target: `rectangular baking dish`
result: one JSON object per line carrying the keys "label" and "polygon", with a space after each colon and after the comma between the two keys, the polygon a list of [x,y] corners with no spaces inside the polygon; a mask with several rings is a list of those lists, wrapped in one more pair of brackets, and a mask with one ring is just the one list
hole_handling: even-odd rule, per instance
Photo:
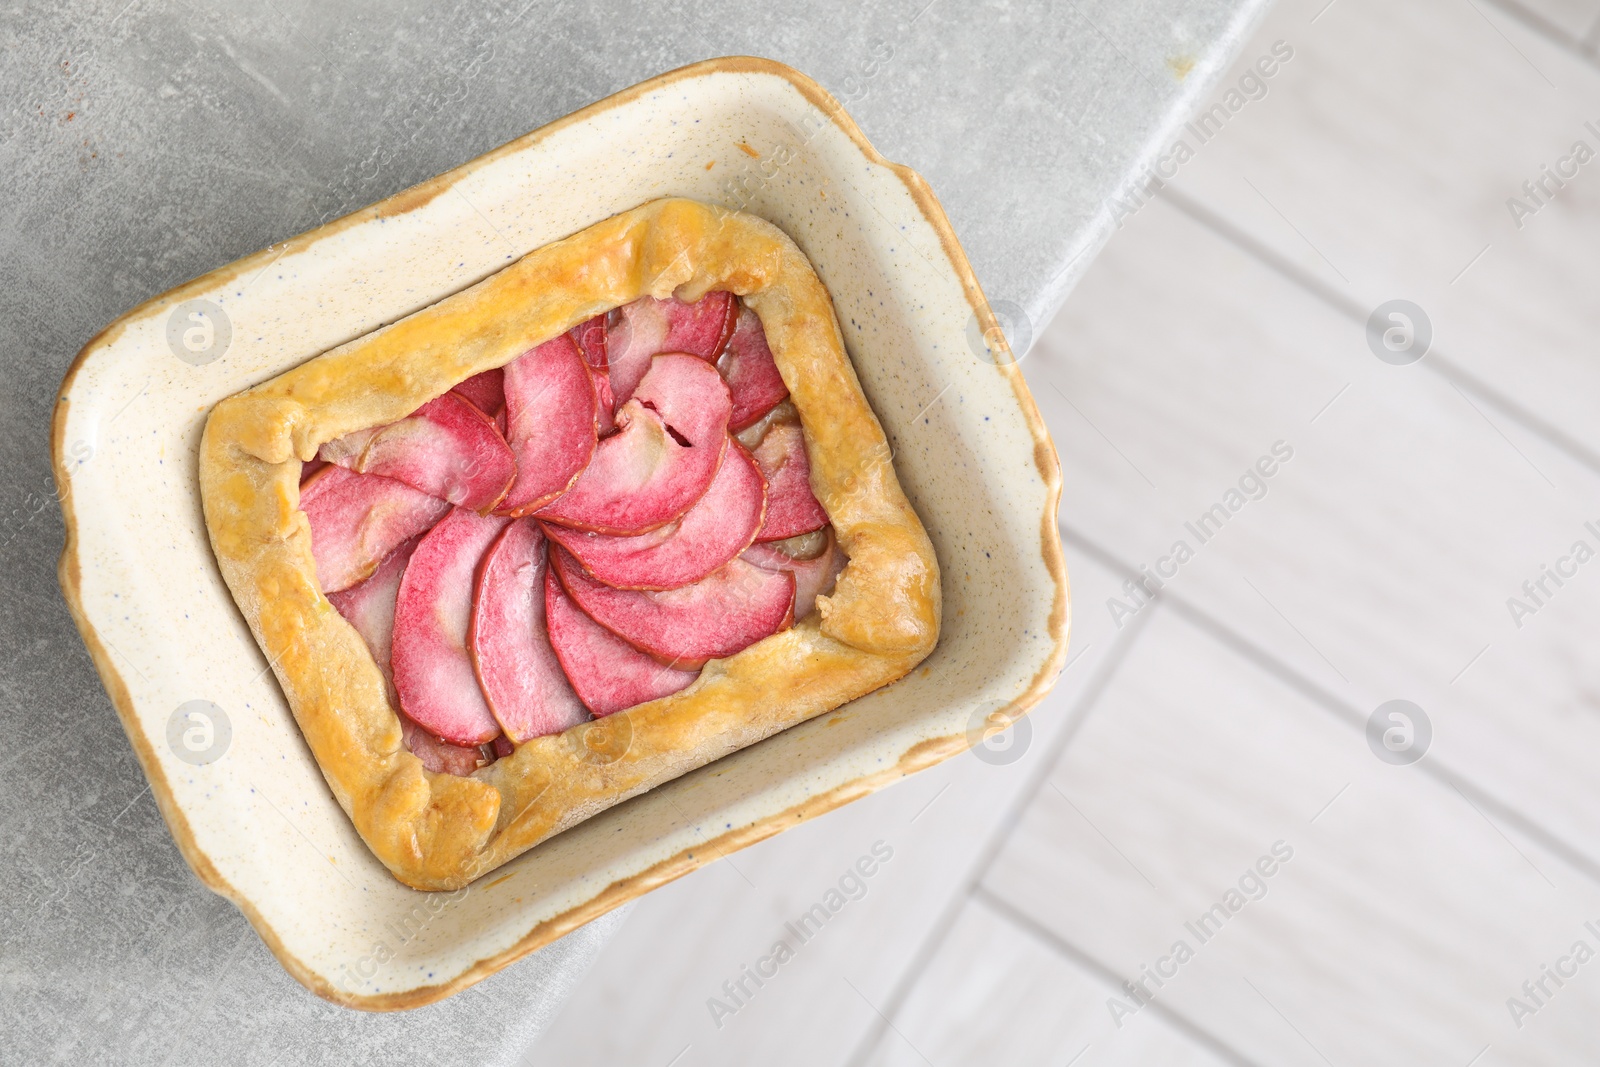
{"label": "rectangular baking dish", "polygon": [[[68,535],[59,570],[64,593],[181,852],[203,882],[238,905],[289,972],[320,996],[354,1008],[396,1011],[451,995],[608,910],[707,863],[954,755],[1023,714],[1049,689],[1065,658],[1069,596],[1055,520],[1061,479],[1052,443],[943,212],[922,178],[881,158],[835,101],[807,77],[767,59],[727,58],[689,66],[623,91],[387,200],[199,278],[129,312],[86,346],[63,382],[52,431],[55,465]],[[476,282],[535,248],[658,196],[686,196],[758,214],[783,228],[807,254],[830,291],[862,387],[888,434],[901,482],[932,538],[943,573],[944,621],[939,647],[910,677],[598,815],[455,894],[422,894],[397,883],[367,850],[325,785],[264,659],[220,579],[200,514],[195,453],[206,414],[217,401]]]}

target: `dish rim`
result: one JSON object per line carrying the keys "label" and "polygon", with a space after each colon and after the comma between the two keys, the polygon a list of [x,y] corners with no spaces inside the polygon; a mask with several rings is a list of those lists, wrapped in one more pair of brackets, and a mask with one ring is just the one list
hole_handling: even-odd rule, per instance
{"label": "dish rim", "polygon": [[786,81],[848,136],[871,164],[884,167],[900,179],[938,240],[986,339],[997,339],[1003,356],[990,364],[1008,380],[1034,443],[1033,460],[1044,485],[1046,505],[1041,521],[1041,554],[1055,588],[1047,626],[1053,646],[1024,692],[988,715],[994,731],[1003,730],[1031,710],[1052,687],[1067,657],[1070,592],[1056,517],[1062,486],[1060,463],[1046,425],[944,211],[926,180],[915,170],[882,157],[836,99],[812,79],[782,62],[754,56],[729,56],[701,61],[660,74],[563,116],[438,175],[153,296],[118,317],[86,343],[67,370],[57,394],[51,432],[52,468],[66,533],[57,571],[64,599],[133,748],[179,852],[203,884],[238,907],[280,963],[299,983],[329,1002],[364,1011],[403,1011],[444,1000],[614,909],[727,854],[761,842],[787,828],[836,809],[963,752],[982,738],[967,732],[922,740],[900,754],[894,763],[678,853],[608,885],[583,902],[538,923],[508,948],[481,958],[443,982],[366,996],[341,990],[289,951],[255,905],[226,879],[199,846],[181,806],[176,803],[152,743],[139,724],[132,697],[108,649],[83,611],[76,507],[64,464],[66,423],[73,381],[92,352],[113,342],[131,322],[164,305],[218,287],[290,252],[299,252],[365,221],[401,216],[425,206],[485,164],[525,150],[556,133],[679,82],[716,74],[766,74]]}

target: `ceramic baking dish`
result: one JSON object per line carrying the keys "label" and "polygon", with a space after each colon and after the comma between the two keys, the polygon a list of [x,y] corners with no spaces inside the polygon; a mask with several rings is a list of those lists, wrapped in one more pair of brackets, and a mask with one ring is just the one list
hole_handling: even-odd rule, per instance
{"label": "ceramic baking dish", "polygon": [[[772,61],[729,57],[673,71],[599,102],[403,193],[195,280],[126,314],[84,348],[64,381],[56,410],[52,444],[68,536],[59,571],[65,596],[181,851],[202,882],[238,905],[290,973],[322,997],[356,1008],[386,1010],[419,1006],[455,993],[602,913],[711,861],[957,754],[1037,703],[1059,673],[1067,645],[1068,589],[1055,522],[1060,480],[1055,450],[944,214],[922,178],[881,158],[835,101],[805,76]],[[324,783],[264,659],[219,576],[201,516],[196,473],[197,440],[215,402],[474,283],[529,251],[639,203],[672,194],[750,211],[780,225],[810,258],[831,293],[863,389],[887,431],[900,481],[929,531],[943,571],[944,627],[937,650],[908,678],[691,773],[580,824],[456,894],[423,894],[400,885],[369,853]]]}

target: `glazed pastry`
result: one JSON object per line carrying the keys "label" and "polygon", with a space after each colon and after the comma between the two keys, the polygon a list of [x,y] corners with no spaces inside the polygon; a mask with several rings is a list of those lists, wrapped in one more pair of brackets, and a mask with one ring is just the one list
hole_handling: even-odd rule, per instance
{"label": "glazed pastry", "polygon": [[[476,285],[216,405],[201,441],[200,478],[207,528],[225,580],[263,650],[329,786],[374,854],[404,883],[423,890],[453,890],[600,810],[901,678],[932,651],[940,628],[940,582],[931,544],[896,480],[888,445],[845,352],[830,298],[802,252],[771,223],[687,200],[652,201],[537,250]],[[330,461],[302,485],[302,466]]]}

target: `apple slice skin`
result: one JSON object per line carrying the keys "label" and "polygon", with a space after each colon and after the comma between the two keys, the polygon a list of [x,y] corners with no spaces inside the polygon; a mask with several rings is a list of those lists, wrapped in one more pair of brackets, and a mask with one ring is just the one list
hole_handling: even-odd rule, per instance
{"label": "apple slice skin", "polygon": [[547,571],[545,582],[546,612],[551,643],[565,673],[571,680],[579,698],[597,718],[681,691],[698,678],[698,672],[665,666],[590,619],[566,592],[553,570]]}
{"label": "apple slice skin", "polygon": [[597,412],[596,425],[597,435],[608,436],[616,430],[615,411],[615,400],[612,392],[609,375],[600,371],[594,371],[591,376],[597,399]]}
{"label": "apple slice skin", "polygon": [[595,453],[597,439],[598,401],[590,370],[576,341],[568,333],[541,344],[505,367],[507,438],[516,461],[517,475],[499,510],[502,515],[519,516],[532,513],[568,491],[585,470]]}
{"label": "apple slice skin", "polygon": [[773,423],[754,451],[754,455],[768,484],[767,518],[755,540],[762,542],[781,540],[819,529],[829,522],[827,513],[812,492],[809,480],[809,462],[802,429],[798,423]]}
{"label": "apple slice skin", "polygon": [[765,515],[766,485],[755,460],[743,446],[730,437],[724,458],[707,491],[680,519],[641,535],[617,536],[574,530],[551,524],[547,534],[571,553],[591,577],[614,588],[641,590],[666,590],[699,582],[751,546]]}
{"label": "apple slice skin", "polygon": [[430,495],[482,512],[490,510],[506,495],[518,470],[511,450],[491,418],[456,391],[447,393],[418,408],[411,416],[388,425],[352,433],[322,445],[319,457],[358,472],[390,477]]}
{"label": "apple slice skin", "polygon": [[754,424],[789,395],[767,343],[759,316],[752,310],[745,308],[739,311],[736,327],[717,365],[728,383],[732,395],[733,407],[729,422],[730,430],[736,433]]}
{"label": "apple slice skin", "polygon": [[502,368],[494,368],[471,377],[457,384],[454,389],[485,414],[492,415],[504,405],[504,372]]}
{"label": "apple slice skin", "polygon": [[[615,535],[642,534],[680,518],[705,493],[720,466],[729,438],[725,427],[732,400],[725,383],[712,365],[693,355],[670,353],[656,356],[633,397],[618,412],[619,433],[600,442],[590,463],[579,475],[572,488],[538,513],[540,518],[568,527]],[[669,428],[688,443],[680,444]]]}
{"label": "apple slice skin", "polygon": [[572,328],[570,332],[586,362],[592,369],[605,372],[608,368],[607,328],[609,313],[602,313]]}
{"label": "apple slice skin", "polygon": [[564,730],[589,718],[588,712],[568,681],[549,641],[545,610],[546,541],[537,522],[521,518],[507,525],[487,552],[479,572],[473,603],[468,645],[478,681],[491,712],[512,742],[519,743]]}
{"label": "apple slice skin", "polygon": [[740,305],[731,292],[717,291],[708,293],[691,305],[672,297],[662,300],[646,296],[621,307],[616,320],[609,328],[607,338],[611,385],[618,405],[630,398],[649,367],[653,356],[667,352],[683,352],[714,362],[722,353],[733,333]]}
{"label": "apple slice skin", "polygon": [[610,381],[607,339],[609,313],[603,313],[573,328],[570,332],[590,369],[598,401],[597,431],[603,436],[609,434],[614,428],[615,401]]}
{"label": "apple slice skin", "polygon": [[300,505],[309,520],[317,575],[325,594],[339,592],[367,579],[398,546],[433,527],[452,508],[449,503],[419,491],[396,480],[372,474],[359,474],[336,465],[322,469],[301,486]]}
{"label": "apple slice skin", "polygon": [[472,609],[474,576],[484,555],[509,520],[456,508],[421,539],[403,575],[397,600],[391,660],[394,681],[402,709],[432,735],[455,745],[478,745],[492,740],[501,730],[479,686],[467,645]]}
{"label": "apple slice skin", "polygon": [[812,558],[796,558],[780,550],[775,543],[755,543],[742,553],[741,558],[763,569],[788,571],[794,577],[796,584],[794,619],[798,621],[810,615],[815,608],[817,599],[831,591],[839,574],[848,562],[848,558],[838,547],[831,526],[823,527],[826,538],[824,550]]}
{"label": "apple slice skin", "polygon": [[727,657],[791,624],[796,581],[789,571],[767,571],[737,557],[702,581],[686,587],[656,592],[613,589],[588,577],[574,557],[563,548],[552,547],[551,565],[568,594],[590,618],[645,653],[674,666],[697,669],[709,660]]}

